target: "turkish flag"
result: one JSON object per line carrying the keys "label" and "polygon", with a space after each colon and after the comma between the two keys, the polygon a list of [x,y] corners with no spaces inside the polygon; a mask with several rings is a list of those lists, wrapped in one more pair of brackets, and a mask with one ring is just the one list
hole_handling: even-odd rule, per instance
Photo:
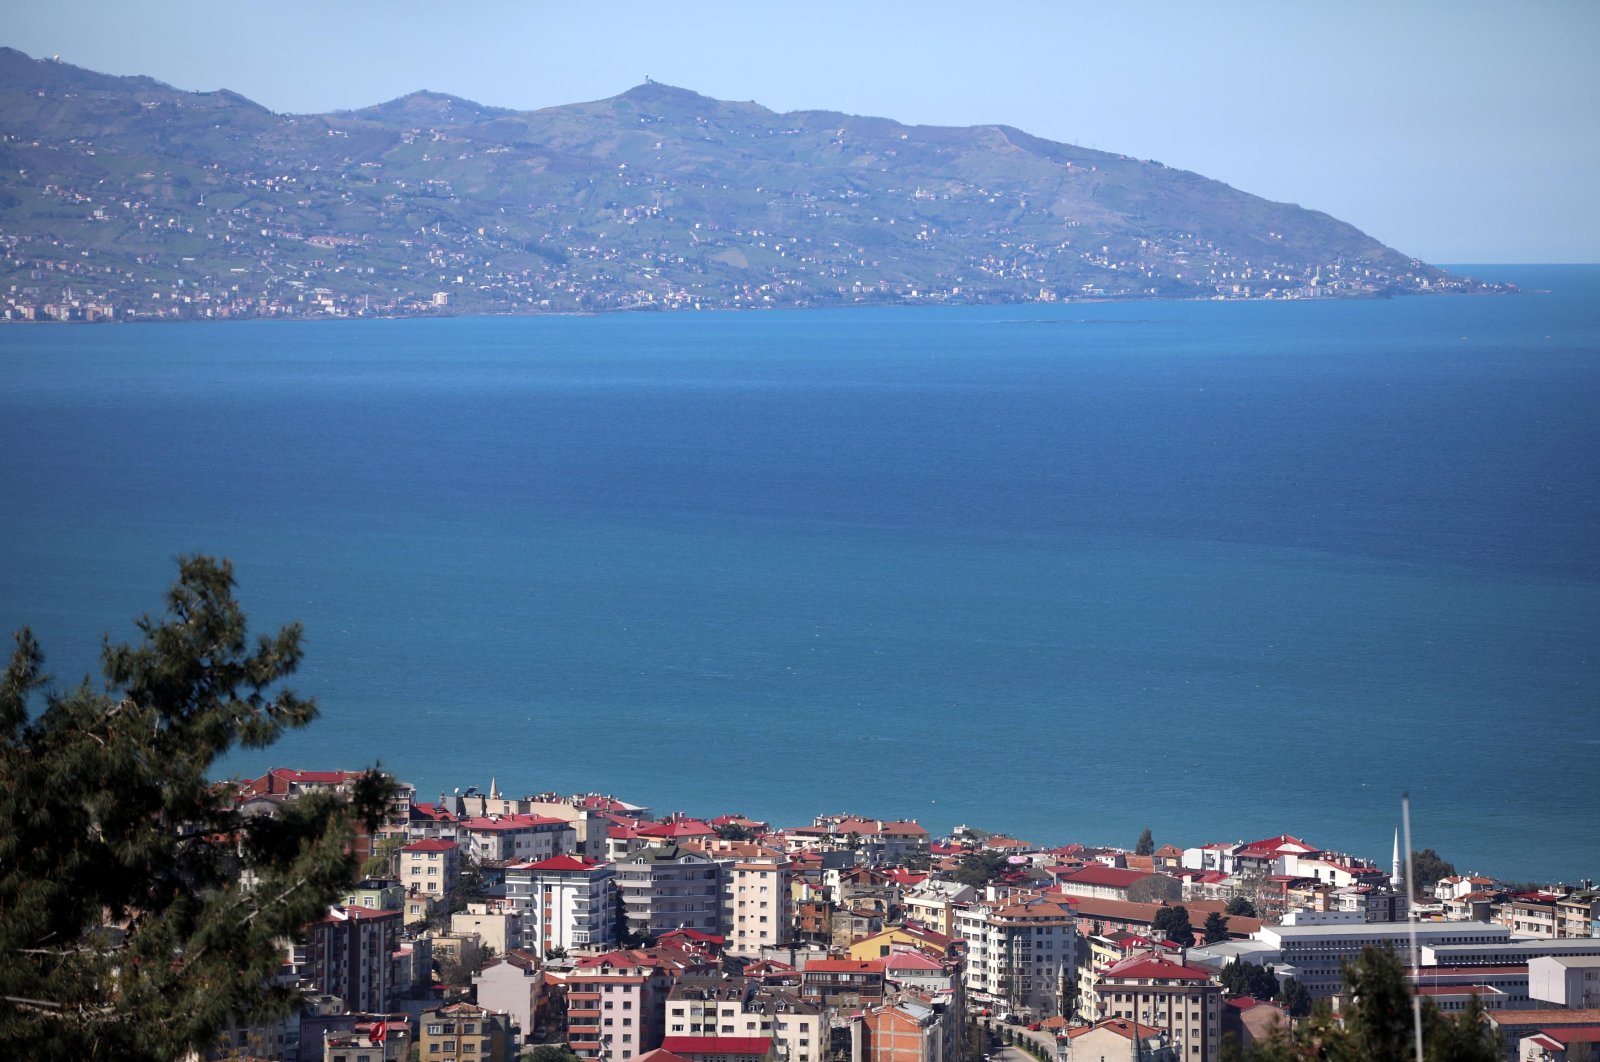
{"label": "turkish flag", "polygon": [[369,1031],[369,1043],[375,1045],[383,1043],[387,1035],[387,1023],[382,1021],[371,1024]]}

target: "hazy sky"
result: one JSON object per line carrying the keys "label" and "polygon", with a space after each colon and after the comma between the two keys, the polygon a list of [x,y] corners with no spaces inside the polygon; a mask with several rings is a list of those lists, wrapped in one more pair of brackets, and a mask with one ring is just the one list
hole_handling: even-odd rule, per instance
{"label": "hazy sky", "polygon": [[524,110],[614,95],[649,77],[721,98],[757,101],[776,110],[830,109],[929,124],[1007,123],[1044,137],[1155,159],[1219,179],[1252,193],[1326,211],[1411,254],[1436,262],[1600,262],[1600,1],[1574,0],[1212,3],[1194,2],[830,3],[503,2],[376,0],[236,2],[54,0],[10,5],[0,43],[109,73],[147,74],[183,89],[231,88],[277,111],[313,112],[370,105],[422,87]]}

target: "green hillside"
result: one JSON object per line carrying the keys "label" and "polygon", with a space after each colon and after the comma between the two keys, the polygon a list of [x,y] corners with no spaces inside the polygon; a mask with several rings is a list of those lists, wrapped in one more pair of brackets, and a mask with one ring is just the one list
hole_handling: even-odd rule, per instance
{"label": "green hillside", "polygon": [[426,91],[358,111],[312,116],[275,114],[232,92],[184,93],[147,78],[116,78],[0,48],[0,275],[9,316],[119,317],[511,312],[1177,297],[1313,297],[1482,288],[1405,257],[1341,221],[1155,163],[1044,140],[1006,126],[930,127],[817,111],[782,114],[650,82],[610,99],[521,113]]}

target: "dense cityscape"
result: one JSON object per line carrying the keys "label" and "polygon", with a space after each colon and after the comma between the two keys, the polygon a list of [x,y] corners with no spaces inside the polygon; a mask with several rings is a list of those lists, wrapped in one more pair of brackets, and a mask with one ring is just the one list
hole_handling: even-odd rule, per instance
{"label": "dense cityscape", "polygon": [[[730,811],[701,817],[664,813],[604,794],[505,796],[494,780],[425,802],[408,785],[397,786],[382,824],[356,841],[367,877],[283,950],[280,980],[304,993],[305,1005],[285,1021],[235,1030],[210,1058],[374,1060],[563,1057],[619,1062],[962,1062],[995,1030],[1043,1059],[1138,1058],[1208,1062],[1245,1051],[1321,1006],[1349,1007],[1344,968],[1369,944],[1407,955],[1406,984],[1446,1015],[1479,1005],[1510,1058],[1584,1059],[1600,1023],[1600,896],[1591,884],[1510,883],[1459,872],[1429,849],[1412,855],[1422,895],[1408,903],[1398,833],[1385,865],[1284,834],[1245,843],[1158,843],[1148,832],[1126,851],[1071,844],[1047,848],[966,826],[937,838],[919,823],[831,813],[801,826],[777,827]],[[242,814],[275,816],[307,794],[348,788],[360,773],[277,768],[236,786]]]}

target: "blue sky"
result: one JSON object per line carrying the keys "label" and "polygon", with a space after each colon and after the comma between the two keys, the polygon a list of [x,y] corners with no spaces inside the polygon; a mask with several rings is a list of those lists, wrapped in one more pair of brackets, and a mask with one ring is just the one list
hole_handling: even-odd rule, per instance
{"label": "blue sky", "polygon": [[492,104],[527,109],[612,96],[649,77],[721,98],[757,101],[776,110],[830,109],[929,124],[1006,123],[1045,137],[1154,159],[1228,182],[1249,192],[1329,212],[1406,252],[1436,262],[1600,262],[1600,212],[1593,189],[1600,171],[1600,4],[1590,0],[1526,0],[1516,3],[1339,0],[1336,4],[1155,2],[923,3],[546,3],[279,0],[249,4],[157,0],[140,4],[55,0],[11,7],[0,43],[106,72],[149,75],[184,89],[230,88],[278,111],[311,112],[366,106],[424,87]]}

